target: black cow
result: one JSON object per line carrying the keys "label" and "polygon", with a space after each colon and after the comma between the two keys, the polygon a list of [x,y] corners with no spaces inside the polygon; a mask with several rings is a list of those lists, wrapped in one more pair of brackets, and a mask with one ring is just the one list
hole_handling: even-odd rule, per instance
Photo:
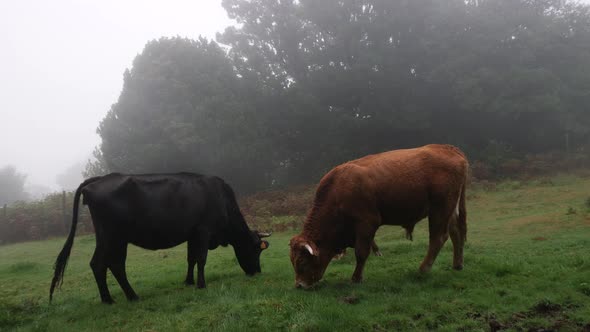
{"label": "black cow", "polygon": [[129,175],[113,173],[105,176],[91,178],[83,182],[76,191],[74,198],[72,225],[68,238],[55,263],[55,271],[50,290],[50,302],[56,285],[61,284],[64,272],[74,239],[77,222],[80,196],[83,195],[83,204],[88,205],[96,234],[96,248],[90,264],[98,286],[102,302],[113,303],[106,281],[107,268],[111,270],[129,301],[139,299],[128,282],[125,269],[126,256],[128,242],[149,250],[170,248],[188,241],[188,269],[185,284],[194,284],[193,270],[196,262],[198,268],[197,279],[197,288],[205,288],[204,270],[208,249],[214,249],[219,245],[225,246],[232,245],[239,264],[248,276],[261,272],[259,258],[262,250],[268,248],[268,242],[260,239],[271,234],[252,232],[243,218],[231,187],[220,178],[189,173]]}

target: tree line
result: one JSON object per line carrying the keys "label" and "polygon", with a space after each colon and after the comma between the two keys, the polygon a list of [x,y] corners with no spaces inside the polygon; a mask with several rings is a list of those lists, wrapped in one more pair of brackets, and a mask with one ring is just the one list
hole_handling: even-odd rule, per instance
{"label": "tree line", "polygon": [[163,38],[149,42],[125,72],[122,92],[97,129],[102,141],[94,154],[96,159],[87,165],[86,176],[113,171],[137,173],[187,171],[215,174],[225,178],[242,193],[317,181],[321,175],[336,164],[371,153],[435,142],[455,144],[467,152],[470,159],[489,164],[498,163],[498,159],[526,162],[524,156],[559,151],[573,155],[587,165],[584,149],[590,147],[590,6],[557,0],[321,0],[224,0],[222,4],[229,16],[239,24],[217,34],[217,42],[205,39]]}

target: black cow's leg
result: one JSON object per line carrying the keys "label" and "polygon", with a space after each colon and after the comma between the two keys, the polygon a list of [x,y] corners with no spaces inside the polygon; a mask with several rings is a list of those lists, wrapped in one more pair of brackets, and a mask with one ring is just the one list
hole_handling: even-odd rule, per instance
{"label": "black cow's leg", "polygon": [[187,255],[188,269],[185,281],[186,286],[187,285],[193,285],[195,284],[194,277],[194,267],[196,263],[197,259],[197,255],[196,248],[197,250],[196,240],[190,239],[187,243]]}
{"label": "black cow's leg", "polygon": [[196,250],[197,274],[197,288],[204,288],[206,287],[204,274],[204,270],[207,258],[209,241],[209,234],[206,232],[204,232],[199,234],[198,238],[198,242],[196,244],[197,249]]}
{"label": "black cow's leg", "polygon": [[102,303],[110,304],[114,303],[107,286],[106,279],[107,266],[106,259],[106,247],[101,240],[100,242],[97,232],[97,245],[93,256],[90,263],[99,291]]}
{"label": "black cow's leg", "polygon": [[126,260],[127,250],[127,243],[122,243],[111,247],[107,255],[109,263],[109,267],[114,276],[123,290],[126,296],[129,301],[133,301],[138,299],[137,295],[129,283],[126,274],[125,264]]}

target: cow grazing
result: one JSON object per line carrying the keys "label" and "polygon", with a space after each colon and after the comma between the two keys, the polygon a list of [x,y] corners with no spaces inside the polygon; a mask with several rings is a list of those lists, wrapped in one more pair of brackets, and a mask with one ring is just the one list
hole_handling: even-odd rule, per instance
{"label": "cow grazing", "polygon": [[381,225],[399,225],[405,228],[407,237],[411,239],[414,225],[422,219],[428,216],[429,230],[429,246],[427,254],[420,266],[420,271],[425,272],[430,270],[441,248],[450,235],[454,249],[453,267],[458,270],[463,269],[463,250],[466,234],[465,188],[469,163],[465,156],[458,148],[448,145],[428,145],[419,148],[398,150],[371,155],[337,166],[322,178],[315,195],[314,204],[307,217],[301,233],[293,237],[290,242],[290,258],[296,274],[296,287],[309,287],[321,279],[330,261],[346,247],[355,247],[356,267],[352,276],[352,282],[361,282],[364,265],[369,254],[375,233]]}
{"label": "cow grazing", "polygon": [[204,269],[209,249],[214,249],[219,245],[232,245],[239,264],[248,276],[261,272],[259,257],[262,250],[268,248],[268,243],[260,238],[271,235],[251,231],[243,218],[231,187],[220,178],[189,173],[130,175],[113,173],[105,176],[91,178],[83,182],[75,192],[71,230],[62,250],[55,263],[55,270],[50,290],[50,302],[56,285],[62,283],[64,271],[73,243],[77,222],[80,196],[83,195],[83,204],[88,205],[96,234],[96,248],[90,264],[96,280],[102,302],[113,303],[106,281],[107,268],[111,271],[129,300],[136,300],[138,297],[127,280],[125,265],[128,242],[149,250],[170,248],[187,241],[188,267],[185,284],[194,284],[193,266],[197,265],[197,288],[205,288]]}

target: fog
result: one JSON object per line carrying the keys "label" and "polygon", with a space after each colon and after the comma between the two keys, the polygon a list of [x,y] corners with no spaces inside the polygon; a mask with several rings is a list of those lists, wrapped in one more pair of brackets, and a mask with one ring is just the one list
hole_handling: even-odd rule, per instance
{"label": "fog", "polygon": [[[216,32],[221,32],[232,23],[218,0],[209,1],[171,0],[171,1],[121,1],[108,0],[92,3],[91,1],[41,1],[41,0],[0,2],[0,37],[3,42],[0,53],[0,166],[13,165],[19,173],[27,175],[27,187],[43,191],[42,186],[54,190],[63,187],[57,184],[66,170],[81,169],[101,141],[95,130],[121,92],[124,70],[130,68],[134,57],[141,53],[147,42],[164,36],[196,39],[200,35],[214,40]],[[566,93],[559,100],[551,89],[545,91],[543,87],[534,87],[529,99],[516,97],[512,100],[504,100],[499,108],[485,108],[479,100],[485,100],[484,96],[474,103],[469,97],[481,91],[473,82],[481,81],[484,87],[491,77],[484,76],[491,72],[497,82],[510,81],[515,76],[503,70],[522,59],[528,59],[529,53],[505,47],[506,56],[497,58],[501,61],[512,61],[490,70],[486,59],[476,52],[479,46],[497,42],[509,45],[504,39],[485,40],[491,33],[484,33],[473,37],[478,38],[477,44],[465,46],[465,52],[456,47],[458,57],[474,51],[473,57],[461,61],[475,61],[471,65],[482,70],[457,74],[465,79],[454,91],[441,92],[440,87],[450,87],[448,84],[422,86],[426,81],[417,70],[411,55],[402,55],[407,63],[387,63],[393,57],[374,49],[376,56],[383,57],[381,66],[402,74],[382,76],[385,88],[396,87],[394,93],[384,93],[382,99],[372,99],[371,94],[363,95],[364,85],[353,87],[338,83],[349,82],[347,68],[354,68],[354,54],[350,65],[343,63],[336,47],[334,52],[323,54],[322,62],[341,65],[342,79],[334,79],[328,71],[316,81],[308,81],[305,88],[308,95],[297,95],[303,93],[295,88],[289,107],[302,113],[300,118],[290,120],[294,127],[297,119],[304,119],[308,109],[310,113],[328,109],[339,120],[341,130],[317,138],[314,135],[336,121],[331,118],[315,129],[306,125],[304,127],[277,129],[278,132],[299,134],[295,144],[277,134],[277,138],[252,136],[251,142],[267,145],[246,144],[252,151],[246,151],[243,144],[238,152],[229,145],[220,166],[213,162],[206,168],[206,158],[214,158],[221,149],[208,147],[210,149],[190,147],[204,155],[185,160],[172,153],[167,158],[165,152],[161,154],[160,161],[126,160],[128,167],[117,167],[115,161],[121,152],[114,148],[122,142],[113,141],[109,155],[111,170],[150,171],[168,169],[213,170],[221,174],[235,175],[232,158],[239,153],[252,157],[252,172],[243,166],[242,173],[249,175],[254,171],[274,185],[282,177],[292,182],[307,181],[321,173],[327,166],[366,153],[435,141],[471,145],[470,150],[481,151],[499,149],[534,153],[562,149],[569,152],[570,145],[582,148],[582,140],[587,140],[586,127],[577,123],[585,118],[581,99],[576,106],[568,104],[572,100]],[[543,45],[561,45],[551,39],[556,34],[528,39],[529,29],[524,25],[515,24],[515,29],[500,37],[514,43],[520,42],[517,32],[538,57],[532,65],[524,63],[519,73],[524,78],[514,84],[531,85],[525,82],[552,80],[557,87],[559,80],[568,80],[573,95],[583,95],[583,83],[575,82],[584,78],[572,74],[564,78],[557,77],[572,67],[557,67],[561,55],[542,56],[543,51],[552,49]],[[252,68],[241,68],[244,73],[260,71],[258,77],[269,77],[265,69],[268,64],[281,69],[270,76],[284,71],[288,77],[282,86],[289,86],[294,81],[304,82],[310,73],[302,73],[302,69],[322,68],[320,62],[291,67],[289,56],[283,59],[264,52],[273,48],[274,38],[284,38],[284,44],[291,42],[292,36],[277,27],[286,22],[280,15],[290,19],[290,11],[282,13],[279,7],[271,9],[278,11],[263,20],[250,18],[250,29],[257,29],[256,24],[263,25],[269,20],[278,20],[260,31],[272,31],[272,38],[262,34],[256,37],[262,45],[255,53],[267,62],[259,69],[254,61],[249,64]],[[490,114],[509,104],[521,120],[524,131],[514,121],[503,122],[501,112],[498,112],[495,132],[481,132],[488,129],[488,121],[479,117],[469,119],[469,111],[462,115],[455,114],[457,121],[450,121],[448,126],[431,126],[441,132],[420,132],[421,125],[440,124],[438,117],[426,121],[431,116],[430,110],[436,110],[449,100],[444,99],[427,104],[433,94],[453,96],[457,102],[443,106],[452,111],[466,105],[480,108],[481,114]],[[222,91],[237,91],[242,83],[236,81],[233,90],[225,86],[215,92],[219,93],[218,100],[227,101],[219,109],[236,110],[235,105],[243,105],[239,111],[257,110],[251,114],[261,118],[245,117],[252,122],[228,124],[226,129],[260,126],[257,132],[267,132],[268,127],[265,121],[277,115],[274,107],[255,104],[257,98],[233,99]],[[442,74],[449,68],[428,68],[440,60],[435,48],[421,49],[411,27],[400,30],[408,35],[405,46],[411,52],[423,55],[422,71],[431,70],[432,75],[441,75],[440,82],[446,82]],[[256,165],[263,160],[254,154],[265,149],[275,149],[274,142],[284,139],[281,144],[294,148],[293,151],[282,149],[284,155],[278,156],[264,165],[282,165],[266,174]],[[409,95],[418,91],[430,97],[422,98],[418,95],[404,107],[398,106],[407,119],[388,118],[392,106],[399,101],[397,93]],[[558,110],[568,109],[571,114],[561,118],[547,110],[548,117],[539,116],[536,119],[541,123],[534,126],[522,111],[528,108]],[[353,129],[360,124],[356,122],[367,119],[362,125],[373,121],[375,124],[366,127],[367,133],[371,133],[374,144],[359,143]],[[200,141],[188,117],[183,124],[193,136],[173,137],[181,143]],[[240,46],[238,30],[237,35],[225,34],[229,45]],[[222,122],[225,124],[237,119],[234,113],[219,112],[220,117],[227,116]],[[247,58],[251,51],[246,48],[236,51],[238,58]],[[585,52],[583,46],[569,38],[572,45],[581,49],[571,49],[571,52]],[[248,18],[248,15],[269,15],[263,12],[238,13],[238,17]],[[270,86],[278,82],[278,76],[259,83]],[[307,20],[322,20],[311,8]],[[412,115],[420,103],[423,113],[412,120]],[[123,102],[122,111],[131,114],[136,111]],[[448,132],[462,133],[462,127],[472,130],[464,135],[450,135]],[[357,78],[359,82],[370,82],[375,78],[370,76]],[[355,69],[362,75],[372,74],[360,66]],[[175,47],[163,44],[152,47],[172,50]],[[434,34],[429,36],[436,43],[445,41]],[[330,32],[343,40],[350,36],[337,36],[342,30]],[[505,125],[515,125],[503,131],[515,133],[508,135],[501,131]],[[423,51],[434,50],[430,61]],[[434,19],[444,18],[448,13],[441,11]],[[275,123],[276,126],[285,124],[280,115]],[[300,165],[293,164],[292,155],[298,156]],[[204,135],[216,136],[216,133],[207,133],[206,128],[200,128]],[[386,123],[400,126],[399,128],[379,126]],[[170,168],[169,161],[177,161],[178,167]],[[183,103],[182,94],[171,99]],[[336,151],[334,146],[348,149],[348,152]],[[373,65],[373,71],[379,76],[379,66]],[[512,91],[507,91],[499,96],[510,97]],[[534,130],[546,132],[537,138]],[[453,68],[453,57],[445,60]],[[325,45],[317,50],[324,50],[335,45]],[[538,37],[543,33],[541,29],[534,30]],[[375,120],[379,112],[385,120]],[[385,45],[394,53],[396,47]],[[554,57],[547,63],[543,62],[547,57]],[[281,57],[292,50],[286,48]],[[358,54],[367,54],[368,47]],[[314,61],[315,57],[305,58],[306,61]],[[194,44],[186,49],[198,49]],[[322,96],[326,89],[334,90]],[[413,24],[399,19],[402,24]],[[123,128],[117,123],[112,128]],[[506,160],[515,156],[507,154]],[[307,133],[300,130],[309,127]],[[407,82],[415,81],[414,87]],[[397,88],[396,78],[401,82]],[[164,166],[158,164],[165,160]]]}
{"label": "fog", "polygon": [[86,161],[100,141],[96,133],[97,126],[121,91],[124,70],[130,67],[134,57],[141,52],[147,41],[164,36],[177,36],[196,38],[200,35],[213,39],[216,32],[231,24],[219,1],[210,0],[204,1],[179,0],[159,1],[66,1],[25,0],[25,1],[0,1],[0,38],[3,42],[0,54],[0,167],[13,164],[18,171],[27,175],[27,185],[41,185],[57,189],[56,176],[77,163]]}

